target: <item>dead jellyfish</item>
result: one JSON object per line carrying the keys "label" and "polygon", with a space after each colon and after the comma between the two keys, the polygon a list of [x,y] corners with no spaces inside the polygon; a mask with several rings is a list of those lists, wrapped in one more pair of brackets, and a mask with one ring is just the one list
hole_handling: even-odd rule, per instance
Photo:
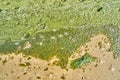
{"label": "dead jellyfish", "polygon": [[58,30],[54,29],[51,31],[55,32]]}
{"label": "dead jellyfish", "polygon": [[43,41],[42,43],[41,41],[39,45],[43,45]]}
{"label": "dead jellyfish", "polygon": [[62,50],[65,48],[61,47],[61,51]]}
{"label": "dead jellyfish", "polygon": [[64,32],[64,35],[68,35],[68,32]]}
{"label": "dead jellyfish", "polygon": [[57,37],[51,36],[50,39],[55,40],[56,38]]}
{"label": "dead jellyfish", "polygon": [[21,37],[21,40],[25,40],[24,37]]}
{"label": "dead jellyfish", "polygon": [[15,42],[16,47],[18,44],[19,46],[19,42]]}
{"label": "dead jellyfish", "polygon": [[62,38],[63,36],[64,35],[60,34],[59,33],[58,38]]}

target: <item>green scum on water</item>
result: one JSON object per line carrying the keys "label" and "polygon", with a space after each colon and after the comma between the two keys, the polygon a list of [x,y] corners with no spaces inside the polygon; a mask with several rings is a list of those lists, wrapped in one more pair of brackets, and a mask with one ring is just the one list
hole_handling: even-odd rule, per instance
{"label": "green scum on water", "polygon": [[59,64],[62,68],[66,67],[68,63],[68,59],[75,50],[79,47],[83,45],[88,42],[92,35],[97,35],[101,33],[107,36],[109,39],[112,45],[111,46],[111,51],[113,51],[115,59],[116,58],[120,56],[120,5],[120,1],[118,0],[90,0],[92,1],[86,0],[35,0],[37,1],[31,0],[11,0],[13,1],[7,0],[0,0],[0,53],[2,54],[15,53],[21,53],[42,59],[47,60],[51,59],[53,56],[57,56],[60,59]]}

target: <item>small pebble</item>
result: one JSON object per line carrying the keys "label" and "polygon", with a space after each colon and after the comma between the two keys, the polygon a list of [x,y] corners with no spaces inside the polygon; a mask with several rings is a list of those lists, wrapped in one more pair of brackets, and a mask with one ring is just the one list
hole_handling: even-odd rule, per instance
{"label": "small pebble", "polygon": [[112,72],[115,71],[115,68],[112,68],[111,70]]}
{"label": "small pebble", "polygon": [[100,63],[102,64],[103,62],[101,59]]}
{"label": "small pebble", "polygon": [[106,50],[104,49],[106,48],[101,48],[102,51]]}
{"label": "small pebble", "polygon": [[108,69],[113,72],[115,71],[115,68],[111,65]]}
{"label": "small pebble", "polygon": [[87,77],[82,77],[82,80],[88,80]]}
{"label": "small pebble", "polygon": [[53,74],[49,74],[49,78],[53,78]]}

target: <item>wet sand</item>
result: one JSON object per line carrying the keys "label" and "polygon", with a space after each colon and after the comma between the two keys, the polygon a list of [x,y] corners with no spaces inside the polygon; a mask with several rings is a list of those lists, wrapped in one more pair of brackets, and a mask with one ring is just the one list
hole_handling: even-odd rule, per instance
{"label": "wet sand", "polygon": [[47,61],[43,60],[34,58],[35,57],[27,56],[26,56],[21,53],[16,55],[14,54],[0,55],[0,80],[120,80],[120,59],[114,59],[113,57],[113,53],[109,51],[111,45],[108,39],[105,35],[101,34],[92,37],[88,43],[81,47],[77,49],[69,59],[69,63],[73,60],[80,57],[86,53],[86,52],[93,56],[93,57],[97,57],[97,59],[96,61],[89,64],[86,64],[82,69],[78,69],[72,70],[68,63],[67,69],[61,69],[60,67],[53,64],[54,62],[60,60],[55,56],[51,59],[53,60]]}

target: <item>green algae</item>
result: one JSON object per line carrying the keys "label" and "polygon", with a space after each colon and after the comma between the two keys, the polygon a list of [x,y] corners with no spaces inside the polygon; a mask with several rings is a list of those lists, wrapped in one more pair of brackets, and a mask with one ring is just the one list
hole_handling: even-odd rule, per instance
{"label": "green algae", "polygon": [[[20,40],[23,35],[27,33],[33,34],[34,32],[39,31],[43,31],[42,27],[46,24],[46,27],[44,31],[49,31],[55,28],[60,29],[65,27],[66,26],[75,26],[77,27],[83,25],[90,25],[92,26],[96,24],[100,26],[100,25],[102,26],[104,24],[116,24],[120,22],[118,7],[119,9],[120,4],[119,4],[120,2],[116,0],[117,1],[111,0],[112,1],[107,0],[105,1],[101,0],[93,1],[95,0],[88,1],[84,1],[82,2],[78,0],[74,0],[74,1],[71,0],[63,2],[60,0],[55,1],[53,0],[41,1],[35,0],[37,1],[29,0],[31,1],[20,0],[22,1],[11,0],[13,1],[6,0],[2,1],[2,0],[0,2],[0,7],[2,11],[0,13],[0,36],[1,34],[0,42],[2,43],[9,37],[15,40]],[[102,10],[98,11],[102,6]]]}
{"label": "green algae", "polygon": [[[60,60],[59,65],[63,68],[65,68],[68,62],[68,59],[73,52],[79,47],[83,45],[88,42],[92,35],[97,35],[100,33],[102,33],[108,37],[112,45],[111,44],[111,49],[114,53],[115,58],[119,57],[120,55],[120,29],[119,25],[120,20],[119,16],[120,16],[118,9],[120,5],[118,0],[110,0],[112,1],[106,0],[105,1],[99,0],[90,0],[92,1],[84,0],[68,0],[40,0],[32,1],[34,0],[27,1],[23,0],[19,1],[15,0],[10,1],[8,0],[0,0],[0,53],[6,54],[11,53],[22,53],[46,60],[50,60],[53,56],[57,56]],[[32,46],[30,48],[24,49],[25,46],[28,41],[31,45]],[[58,31],[53,31],[51,30],[55,29]],[[68,32],[68,35],[64,34]],[[61,38],[60,35],[64,35]]]}

